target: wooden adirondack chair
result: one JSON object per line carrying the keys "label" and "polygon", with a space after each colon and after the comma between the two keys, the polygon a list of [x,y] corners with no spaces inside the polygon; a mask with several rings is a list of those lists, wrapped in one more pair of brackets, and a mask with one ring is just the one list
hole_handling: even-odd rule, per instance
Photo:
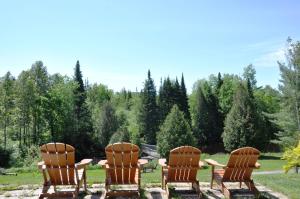
{"label": "wooden adirondack chair", "polygon": [[[250,147],[244,147],[231,152],[227,166],[210,159],[205,160],[208,164],[212,166],[212,170],[211,187],[212,188],[214,179],[220,187],[221,185],[221,189],[224,195],[229,198],[231,197],[230,191],[225,186],[224,182],[240,182],[240,189],[243,181],[249,189],[257,196],[259,192],[256,188],[251,176],[253,169],[259,168],[260,164],[257,161],[260,153],[257,149]],[[222,169],[215,169],[215,166],[222,167]]]}
{"label": "wooden adirondack chair", "polygon": [[[50,197],[66,197],[71,195],[73,198],[77,198],[78,192],[83,182],[84,184],[84,190],[87,191],[86,182],[86,166],[91,163],[92,159],[84,159],[79,163],[75,164],[75,148],[67,144],[61,143],[48,143],[40,147],[43,161],[38,163],[38,168],[43,172],[44,182],[43,191],[39,198]],[[57,192],[56,187],[59,185],[75,185],[76,187],[74,192]],[[55,193],[48,193],[48,190],[52,184],[53,185]],[[49,179],[48,181],[47,173],[48,173]]]}
{"label": "wooden adirondack chair", "polygon": [[170,196],[168,187],[168,183],[192,183],[192,186],[201,198],[200,186],[199,188],[199,182],[197,179],[197,172],[204,164],[200,160],[201,151],[195,147],[187,146],[181,146],[170,151],[169,160],[168,164],[166,164],[166,159],[159,159],[159,163],[162,167],[162,189],[166,189],[167,194],[169,199]]}
{"label": "wooden adirondack chair", "polygon": [[[149,161],[141,159],[138,159],[139,153],[139,146],[129,143],[116,143],[108,145],[105,149],[106,155],[107,160],[101,160],[98,164],[103,167],[106,171],[105,190],[106,190],[105,197],[115,196],[122,195],[129,196],[135,194],[139,195],[140,189],[140,185],[141,173],[142,165],[146,164]],[[110,185],[137,185],[137,189],[133,190],[112,190]]]}

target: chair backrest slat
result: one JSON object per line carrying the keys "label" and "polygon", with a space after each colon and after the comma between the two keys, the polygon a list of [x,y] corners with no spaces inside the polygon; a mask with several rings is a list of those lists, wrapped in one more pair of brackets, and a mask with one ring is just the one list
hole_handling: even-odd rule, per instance
{"label": "chair backrest slat", "polygon": [[117,184],[131,184],[135,182],[135,176],[136,176],[139,151],[139,147],[133,144],[129,143],[116,143],[114,144],[108,145],[105,150],[106,152],[106,156],[108,164],[108,170],[111,182]]}
{"label": "chair backrest slat", "polygon": [[201,152],[200,150],[194,147],[188,146],[183,146],[174,149],[170,151],[168,166],[168,181],[177,182],[183,182],[194,181],[196,180],[197,172],[198,168],[199,170],[199,163]]}
{"label": "chair backrest slat", "polygon": [[257,149],[250,147],[244,147],[231,152],[223,178],[223,181],[245,181],[250,180],[252,172],[258,159],[260,153]]}
{"label": "chair backrest slat", "polygon": [[50,143],[43,145],[40,147],[42,156],[43,161],[44,160],[50,179],[51,183],[55,185],[72,185],[76,184],[74,177],[75,161],[75,151],[74,147],[71,146],[63,143]]}

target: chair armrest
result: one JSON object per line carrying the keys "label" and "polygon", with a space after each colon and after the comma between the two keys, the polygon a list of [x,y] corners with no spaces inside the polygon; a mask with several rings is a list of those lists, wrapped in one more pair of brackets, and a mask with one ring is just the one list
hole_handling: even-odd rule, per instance
{"label": "chair armrest", "polygon": [[106,168],[107,162],[107,160],[100,160],[98,163],[98,165],[102,167],[102,168]]}
{"label": "chair armrest", "polygon": [[200,161],[199,162],[199,169],[203,167],[204,166],[204,162]]}
{"label": "chair armrest", "polygon": [[148,163],[148,160],[144,159],[139,159],[138,161],[138,165],[141,166],[142,166]]}
{"label": "chair armrest", "polygon": [[255,165],[255,169],[259,169],[261,167],[260,163],[256,162]]}
{"label": "chair armrest", "polygon": [[158,161],[159,165],[163,166],[161,167],[166,167],[167,166],[166,161],[166,159],[159,159]]}
{"label": "chair armrest", "polygon": [[41,161],[40,163],[39,161],[37,165],[39,170],[45,170],[46,169],[46,165],[45,165],[44,161]]}
{"label": "chair armrest", "polygon": [[86,168],[84,167],[88,165],[92,162],[92,159],[84,159],[82,160],[81,161],[81,162],[75,164],[75,167],[78,169]]}
{"label": "chair armrest", "polygon": [[226,165],[221,164],[214,160],[210,159],[205,159],[205,163],[206,161],[209,165],[214,166],[218,166],[224,168],[226,168]]}

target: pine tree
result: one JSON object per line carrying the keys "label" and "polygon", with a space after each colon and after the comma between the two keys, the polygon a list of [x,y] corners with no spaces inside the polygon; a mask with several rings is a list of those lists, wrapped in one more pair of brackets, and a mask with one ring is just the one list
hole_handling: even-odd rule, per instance
{"label": "pine tree", "polygon": [[173,104],[177,104],[180,110],[182,110],[181,107],[182,109],[181,102],[181,96],[182,98],[180,85],[177,78],[177,76],[175,80],[172,84],[172,88],[173,92],[172,93],[173,97],[172,102],[173,100]]}
{"label": "pine tree", "polygon": [[75,99],[74,100],[75,106],[74,111],[76,124],[75,122],[75,135],[73,136],[72,143],[75,147],[79,149],[77,153],[77,157],[80,158],[86,155],[88,155],[88,151],[87,148],[92,145],[90,144],[92,143],[91,136],[92,130],[91,116],[86,103],[86,92],[83,81],[79,61],[77,61],[75,68],[74,80],[77,84],[78,85],[76,89],[74,91],[74,95]]}
{"label": "pine tree", "polygon": [[146,143],[151,144],[155,144],[156,142],[156,133],[158,129],[158,108],[156,102],[156,89],[154,84],[154,80],[151,78],[151,74],[149,69],[148,71],[148,76],[144,84],[144,88],[141,92],[141,104],[139,113],[138,117],[140,136],[144,136]]}
{"label": "pine tree", "polygon": [[209,116],[209,112],[208,103],[205,97],[201,88],[202,87],[198,87],[196,98],[195,118],[193,129],[195,129],[193,131],[198,141],[198,146],[201,146],[209,144],[208,143],[208,137],[211,132],[210,131]]}
{"label": "pine tree", "polygon": [[188,99],[185,83],[183,74],[182,73],[180,88],[181,96],[180,103],[179,107],[180,105],[180,110],[184,112],[185,118],[191,126],[191,117],[189,109]]}
{"label": "pine tree", "polygon": [[300,138],[300,41],[293,43],[291,39],[288,37],[287,46],[287,52],[286,57],[287,63],[282,63],[278,62],[280,71],[281,78],[279,88],[282,94],[281,109],[279,114],[275,115],[277,124],[282,130],[277,135],[278,138],[276,142],[284,148],[292,146],[296,146],[297,142]]}
{"label": "pine tree", "polygon": [[80,64],[78,60],[76,63],[75,70],[74,81],[77,82],[78,86],[74,91],[75,97],[75,113],[78,120],[80,118],[83,107],[84,102],[85,104],[86,94],[82,77],[82,74],[80,68]]}
{"label": "pine tree", "polygon": [[177,105],[174,105],[164,122],[160,128],[160,130],[157,136],[158,150],[161,156],[164,157],[168,157],[170,150],[177,147],[186,145],[195,146],[196,142],[196,141],[190,129],[189,123],[185,120],[184,116],[184,112],[180,111]]}
{"label": "pine tree", "polygon": [[174,88],[171,81],[169,77],[166,78],[168,79],[164,79],[159,91],[158,103],[160,116],[160,124],[162,124],[166,116],[167,116],[174,104],[174,95],[173,88]]}
{"label": "pine tree", "polygon": [[207,81],[202,81],[198,86],[195,94],[196,98],[194,112],[194,126],[193,124],[194,133],[197,137],[199,146],[202,147],[214,146],[221,143],[221,135],[223,127],[222,122],[222,118],[220,113],[218,107],[217,99],[213,92],[211,87]]}
{"label": "pine tree", "polygon": [[[217,83],[216,87],[217,85],[217,91],[219,91],[223,83],[223,81],[221,73],[219,71],[218,76]],[[217,94],[218,94],[218,93],[217,92]]]}
{"label": "pine tree", "polygon": [[253,99],[251,99],[250,95],[244,85],[240,84],[238,87],[234,97],[233,105],[225,119],[225,124],[223,136],[223,140],[226,151],[231,151],[237,148],[247,146],[251,146],[261,148],[262,137],[258,124],[258,116],[256,111],[256,107],[254,106]]}
{"label": "pine tree", "polygon": [[244,68],[244,71],[243,76],[245,80],[249,81],[249,83],[253,89],[256,88],[256,83],[257,83],[255,75],[256,75],[256,71],[253,65],[252,64],[248,65],[248,66]]}

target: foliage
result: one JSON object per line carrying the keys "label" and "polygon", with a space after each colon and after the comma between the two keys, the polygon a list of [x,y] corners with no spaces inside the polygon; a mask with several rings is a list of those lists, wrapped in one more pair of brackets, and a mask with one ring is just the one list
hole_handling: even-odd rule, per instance
{"label": "foliage", "polygon": [[0,167],[8,167],[11,159],[12,157],[11,158],[12,154],[12,150],[11,149],[3,148],[0,144]]}
{"label": "foliage", "polygon": [[251,146],[261,148],[260,143],[264,140],[261,138],[262,134],[259,128],[259,118],[256,109],[247,89],[243,86],[245,85],[239,84],[233,101],[233,105],[225,120],[225,124],[223,136],[223,140],[226,151],[231,151],[238,148],[246,146]]}
{"label": "foliage", "polygon": [[91,114],[87,104],[86,101],[87,96],[85,86],[83,82],[79,61],[78,60],[75,67],[74,76],[74,80],[77,84],[78,85],[73,92],[74,92],[74,106],[75,104],[74,111],[75,120],[74,127],[75,127],[74,132],[74,136],[73,134],[71,144],[77,149],[76,153],[77,159],[81,159],[85,157],[89,157],[91,154],[89,150],[87,150],[93,143],[92,139],[93,127],[91,118]]}
{"label": "foliage", "polygon": [[105,148],[107,144],[108,145],[112,135],[116,132],[119,126],[118,121],[118,119],[114,108],[110,102],[106,102],[103,106],[101,111],[98,123],[96,139],[97,140],[96,142],[101,144],[102,148]]}
{"label": "foliage", "polygon": [[191,123],[191,117],[189,109],[188,99],[187,92],[186,88],[183,74],[182,74],[180,86],[180,97],[179,101],[180,101],[178,105],[180,110],[184,112],[185,119],[187,120],[190,125]]}
{"label": "foliage", "polygon": [[267,86],[256,89],[255,88],[254,95],[256,101],[257,107],[257,108],[263,112],[272,114],[274,113],[278,113],[280,110],[280,97],[281,97],[279,92],[271,87],[267,85]]}
{"label": "foliage", "polygon": [[296,167],[300,167],[300,140],[298,144],[295,148],[290,148],[285,151],[283,155],[282,159],[287,160],[287,164],[283,167],[285,171],[286,172],[287,172],[291,169]]}
{"label": "foliage", "polygon": [[234,95],[239,84],[241,80],[241,78],[236,75],[234,75],[224,74],[223,77],[221,86],[218,93],[218,100],[221,112],[224,114],[222,115],[227,115],[231,108],[232,107]]}
{"label": "foliage", "polygon": [[1,119],[0,121],[2,124],[3,128],[4,146],[4,150],[6,149],[7,143],[7,136],[8,138],[7,131],[9,127],[10,127],[12,123],[12,119],[14,103],[14,96],[15,98],[14,91],[14,86],[15,80],[13,76],[12,76],[10,72],[7,72],[5,76],[0,80],[1,84],[0,85],[0,95],[2,96],[0,99],[0,115]]}
{"label": "foliage", "polygon": [[292,43],[292,39],[288,39],[287,44],[288,44],[286,56],[287,63],[282,63],[278,62],[280,71],[281,78],[279,88],[282,94],[281,107],[280,113],[276,115],[277,117],[275,121],[279,126],[281,130],[277,135],[278,138],[275,142],[281,145],[283,148],[289,146],[295,146],[297,143],[297,139],[293,139],[300,136],[300,114],[299,110],[300,98],[300,42]]}
{"label": "foliage", "polygon": [[110,139],[109,143],[112,144],[112,143],[123,142],[130,142],[130,136],[128,131],[126,130],[122,131],[118,131],[114,133]]}
{"label": "foliage", "polygon": [[151,77],[150,69],[148,72],[148,76],[144,84],[144,88],[141,92],[141,101],[140,108],[138,116],[138,120],[140,135],[144,137],[146,143],[151,144],[155,144],[156,142],[156,133],[158,129],[158,108],[156,102],[156,91],[153,79]]}
{"label": "foliage", "polygon": [[172,80],[168,77],[162,82],[159,90],[158,103],[160,115],[160,123],[161,125],[164,121],[166,117],[170,112],[171,108],[176,104],[179,108],[180,110],[184,112],[185,119],[189,122],[190,125],[191,121],[191,118],[189,108],[187,93],[184,80],[183,73],[181,79],[181,81],[179,85],[178,79]]}
{"label": "foliage", "polygon": [[157,137],[157,142],[158,150],[161,156],[164,157],[168,157],[169,151],[174,148],[181,146],[188,145],[195,146],[196,142],[196,141],[190,129],[190,127],[188,123],[184,117],[184,112],[180,111],[177,105],[174,105],[170,112],[166,118],[159,131]]}
{"label": "foliage", "polygon": [[195,102],[193,116],[193,130],[194,134],[197,138],[199,147],[203,147],[221,142],[221,136],[223,127],[221,114],[218,109],[218,105],[216,96],[212,92],[211,87],[207,81],[203,80],[204,81],[199,81],[197,89],[193,91],[195,96]]}
{"label": "foliage", "polygon": [[252,64],[248,65],[248,66],[244,68],[244,71],[243,76],[245,80],[249,81],[250,84],[252,88],[256,88],[256,83],[257,83],[255,75],[256,75],[256,71],[253,65]]}

